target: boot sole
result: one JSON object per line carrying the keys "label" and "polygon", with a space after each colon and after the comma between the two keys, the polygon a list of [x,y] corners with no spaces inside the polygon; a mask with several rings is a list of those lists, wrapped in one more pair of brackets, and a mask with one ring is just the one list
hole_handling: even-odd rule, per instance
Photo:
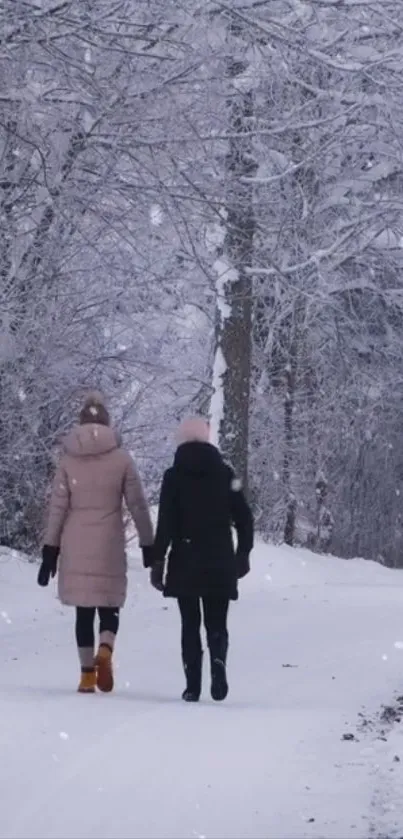
{"label": "boot sole", "polygon": [[78,688],[77,691],[78,693],[83,694],[95,694],[95,687],[90,687],[92,688]]}
{"label": "boot sole", "polygon": [[101,692],[108,693],[113,691],[114,686],[114,682],[113,673],[110,661],[106,660],[98,659],[96,662],[97,687]]}

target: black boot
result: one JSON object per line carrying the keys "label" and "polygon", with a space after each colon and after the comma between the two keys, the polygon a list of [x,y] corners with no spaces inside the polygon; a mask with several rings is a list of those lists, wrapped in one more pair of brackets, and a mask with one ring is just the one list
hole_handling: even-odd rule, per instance
{"label": "black boot", "polygon": [[202,678],[202,653],[191,663],[184,662],[184,668],[186,679],[186,688],[182,695],[182,699],[187,702],[198,702],[201,694]]}
{"label": "black boot", "polygon": [[228,693],[228,686],[226,670],[226,666],[228,647],[228,637],[226,633],[213,633],[209,639],[209,643],[211,664],[211,695],[213,700],[218,701],[223,701],[226,697]]}

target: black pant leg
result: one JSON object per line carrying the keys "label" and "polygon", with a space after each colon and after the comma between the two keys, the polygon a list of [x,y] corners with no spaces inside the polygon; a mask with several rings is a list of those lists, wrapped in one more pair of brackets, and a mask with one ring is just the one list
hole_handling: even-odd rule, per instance
{"label": "black pant leg", "polygon": [[225,661],[228,648],[228,636],[227,621],[229,605],[229,600],[224,598],[207,597],[203,599],[203,608],[204,620],[209,648],[213,655],[219,654],[220,658],[223,656]]}
{"label": "black pant leg", "polygon": [[95,608],[85,607],[76,607],[76,622],[75,627],[77,646],[80,648],[94,648],[94,630]]}
{"label": "black pant leg", "polygon": [[100,632],[107,631],[111,632],[115,635],[117,634],[119,627],[120,612],[118,608],[100,607],[98,611],[100,622]]}
{"label": "black pant leg", "polygon": [[113,650],[115,640],[119,627],[119,608],[99,607],[98,612],[100,623],[100,643],[109,647]]}
{"label": "black pant leg", "polygon": [[202,647],[200,634],[201,622],[201,617],[200,600],[196,597],[184,597],[178,599],[178,603],[181,616],[182,627],[181,630],[181,638],[182,658],[185,666],[190,666],[200,661],[202,654]]}

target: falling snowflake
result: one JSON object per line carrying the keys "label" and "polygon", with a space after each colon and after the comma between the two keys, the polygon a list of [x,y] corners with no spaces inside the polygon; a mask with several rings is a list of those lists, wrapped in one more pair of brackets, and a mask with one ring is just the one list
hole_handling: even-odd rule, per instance
{"label": "falling snowflake", "polygon": [[150,209],[150,221],[152,225],[156,227],[161,225],[163,221],[163,212],[160,206],[154,203]]}

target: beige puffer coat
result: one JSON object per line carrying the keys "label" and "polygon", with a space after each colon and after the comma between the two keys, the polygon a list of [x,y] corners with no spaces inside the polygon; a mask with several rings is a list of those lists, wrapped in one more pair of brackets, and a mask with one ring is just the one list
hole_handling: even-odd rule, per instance
{"label": "beige puffer coat", "polygon": [[67,437],[64,445],[65,453],[57,470],[53,484],[45,538],[45,544],[61,547],[58,582],[60,601],[67,605],[90,607],[122,607],[125,601],[127,586],[127,567],[122,505],[125,501],[137,529],[141,546],[153,544],[153,530],[148,507],[137,470],[130,455],[120,447],[117,435],[111,428],[96,424],[77,426]]}

